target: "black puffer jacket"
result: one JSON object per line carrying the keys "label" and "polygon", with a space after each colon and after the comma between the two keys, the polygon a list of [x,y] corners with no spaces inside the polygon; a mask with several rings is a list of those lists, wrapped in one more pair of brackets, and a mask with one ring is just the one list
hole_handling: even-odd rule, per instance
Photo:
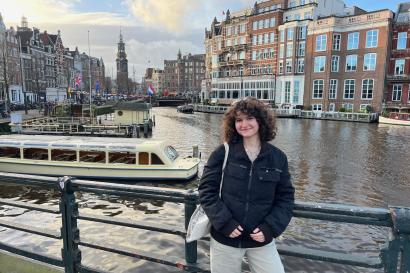
{"label": "black puffer jacket", "polygon": [[[219,188],[225,151],[224,146],[220,145],[211,155],[204,169],[199,189],[200,202],[212,224],[211,235],[217,241],[225,245],[241,248],[259,247],[269,243],[283,232],[291,220],[294,201],[294,189],[291,183],[286,154],[269,143],[263,143],[260,154],[253,163],[249,159],[241,142],[229,144],[230,148],[227,163],[224,174],[224,180],[222,192],[222,201],[219,197]],[[249,236],[257,226],[261,229],[266,239],[263,243],[256,242]],[[239,225],[244,228],[242,235],[236,238],[229,238],[229,234]]]}

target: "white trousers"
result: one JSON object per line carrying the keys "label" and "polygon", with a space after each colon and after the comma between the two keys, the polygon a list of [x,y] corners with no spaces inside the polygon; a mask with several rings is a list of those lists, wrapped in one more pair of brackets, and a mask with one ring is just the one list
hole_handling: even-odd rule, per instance
{"label": "white trousers", "polygon": [[210,255],[211,273],[241,273],[241,269],[243,257],[246,256],[252,273],[283,273],[285,272],[277,250],[274,241],[262,247],[250,248],[236,248],[224,245],[218,242],[211,237],[210,248]]}

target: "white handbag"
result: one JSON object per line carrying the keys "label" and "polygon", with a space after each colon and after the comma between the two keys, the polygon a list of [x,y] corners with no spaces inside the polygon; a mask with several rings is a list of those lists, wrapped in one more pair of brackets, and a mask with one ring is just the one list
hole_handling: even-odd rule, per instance
{"label": "white handbag", "polygon": [[[199,205],[191,216],[187,230],[186,239],[187,243],[198,240],[203,237],[210,233],[211,225],[209,219],[206,214],[201,205]],[[229,152],[229,145],[226,143],[224,143],[225,151],[225,155],[222,168],[222,174],[220,183],[219,198],[221,198],[221,194],[223,182],[224,172]]]}

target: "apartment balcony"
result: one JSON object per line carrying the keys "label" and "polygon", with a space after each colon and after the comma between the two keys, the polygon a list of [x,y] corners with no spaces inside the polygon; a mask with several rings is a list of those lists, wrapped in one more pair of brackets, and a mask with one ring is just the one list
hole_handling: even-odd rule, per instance
{"label": "apartment balcony", "polygon": [[395,83],[410,83],[410,75],[408,74],[405,74],[401,75],[387,75],[386,77],[388,82]]}
{"label": "apartment balcony", "polygon": [[222,47],[222,52],[230,52],[235,51],[246,50],[247,48],[247,44],[240,44],[236,45],[226,46]]}
{"label": "apartment balcony", "polygon": [[219,62],[219,66],[231,66],[244,65],[246,64],[246,60],[228,60],[230,61],[225,61]]}

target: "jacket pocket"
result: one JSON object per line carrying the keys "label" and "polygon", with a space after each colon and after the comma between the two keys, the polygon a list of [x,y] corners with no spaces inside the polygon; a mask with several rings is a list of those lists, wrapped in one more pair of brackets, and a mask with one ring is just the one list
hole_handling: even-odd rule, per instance
{"label": "jacket pocket", "polygon": [[244,178],[248,176],[249,175],[248,171],[248,167],[244,165],[232,162],[228,162],[225,168],[225,174],[233,177],[240,178]]}
{"label": "jacket pocket", "polygon": [[280,176],[282,172],[280,169],[273,168],[261,167],[258,171],[258,180],[261,182],[276,182],[280,181]]}

